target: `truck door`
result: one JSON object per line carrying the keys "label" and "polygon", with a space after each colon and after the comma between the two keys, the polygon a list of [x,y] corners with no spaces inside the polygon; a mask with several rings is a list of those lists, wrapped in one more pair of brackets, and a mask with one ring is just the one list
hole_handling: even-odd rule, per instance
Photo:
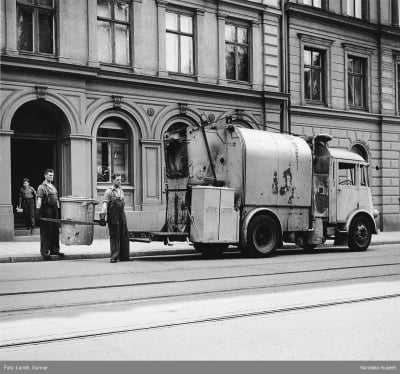
{"label": "truck door", "polygon": [[355,162],[338,160],[337,165],[337,182],[336,186],[337,194],[337,203],[336,201],[337,209],[337,222],[345,222],[350,213],[359,208],[359,193],[357,169],[357,165]]}

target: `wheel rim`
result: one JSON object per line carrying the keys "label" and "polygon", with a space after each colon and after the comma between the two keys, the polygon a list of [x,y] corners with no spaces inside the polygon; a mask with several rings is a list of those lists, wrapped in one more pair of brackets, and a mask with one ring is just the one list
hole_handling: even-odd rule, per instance
{"label": "wheel rim", "polygon": [[258,251],[264,253],[268,252],[273,249],[274,236],[272,232],[267,225],[263,224],[259,224],[253,233],[253,242],[255,246]]}
{"label": "wheel rim", "polygon": [[355,240],[358,245],[363,246],[368,244],[369,238],[369,231],[368,226],[364,223],[362,222],[357,225],[354,235],[355,235]]}

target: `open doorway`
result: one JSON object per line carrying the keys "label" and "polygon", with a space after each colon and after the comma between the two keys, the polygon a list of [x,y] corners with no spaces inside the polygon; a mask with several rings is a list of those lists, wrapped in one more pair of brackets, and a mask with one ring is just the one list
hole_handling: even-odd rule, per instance
{"label": "open doorway", "polygon": [[11,141],[11,180],[12,202],[14,209],[14,225],[15,229],[25,228],[23,215],[15,211],[19,201],[19,192],[24,178],[29,178],[31,186],[36,190],[43,181],[44,177],[44,169],[49,168],[56,169],[54,183],[61,197],[62,176],[60,171],[62,170],[60,150],[64,140],[69,133],[69,127],[65,116],[60,109],[54,105],[43,100],[35,100],[22,105],[17,111],[13,117],[11,127],[14,132]]}

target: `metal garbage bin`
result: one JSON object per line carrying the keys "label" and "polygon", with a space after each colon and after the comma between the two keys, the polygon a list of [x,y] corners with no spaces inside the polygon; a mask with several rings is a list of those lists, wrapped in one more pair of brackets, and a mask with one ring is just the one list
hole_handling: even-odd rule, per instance
{"label": "metal garbage bin", "polygon": [[[61,219],[66,220],[70,220],[90,222],[94,222],[95,205],[99,203],[91,198],[83,197],[67,196],[60,198],[61,208]],[[61,243],[68,245],[91,245],[93,241],[93,237],[94,229],[93,225],[82,225],[62,222],[61,227]]]}

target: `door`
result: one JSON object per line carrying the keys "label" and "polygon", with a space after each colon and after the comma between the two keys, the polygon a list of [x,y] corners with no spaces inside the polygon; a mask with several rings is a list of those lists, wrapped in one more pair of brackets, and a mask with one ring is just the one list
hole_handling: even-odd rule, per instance
{"label": "door", "polygon": [[359,193],[357,167],[358,165],[355,163],[347,161],[342,161],[338,160],[337,165],[337,182],[336,186],[337,194],[336,193],[337,201],[336,200],[337,208],[337,222],[346,222],[347,218],[351,212],[359,208]]}
{"label": "door", "polygon": [[[57,145],[56,141],[52,140],[24,139],[16,138],[11,140],[11,167],[12,173],[11,177],[12,199],[12,203],[14,207],[18,205],[19,195],[19,190],[25,177],[30,179],[30,185],[36,190],[43,181],[44,179],[44,170],[47,168],[52,168],[56,170],[57,162]],[[58,189],[60,177],[56,171],[54,183]]]}

